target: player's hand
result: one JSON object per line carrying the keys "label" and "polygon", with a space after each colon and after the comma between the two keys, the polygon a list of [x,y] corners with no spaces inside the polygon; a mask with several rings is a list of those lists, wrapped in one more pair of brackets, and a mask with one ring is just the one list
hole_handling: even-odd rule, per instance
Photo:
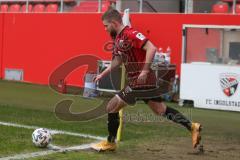
{"label": "player's hand", "polygon": [[93,82],[97,83],[102,77],[102,75],[100,74],[98,75],[93,78]]}
{"label": "player's hand", "polygon": [[147,77],[149,72],[147,71],[142,71],[138,77],[137,82],[139,84],[145,84],[147,80]]}

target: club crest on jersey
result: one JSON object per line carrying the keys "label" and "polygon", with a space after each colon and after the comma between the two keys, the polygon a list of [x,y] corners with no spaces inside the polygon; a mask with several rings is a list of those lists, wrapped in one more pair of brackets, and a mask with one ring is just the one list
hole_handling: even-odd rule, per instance
{"label": "club crest on jersey", "polygon": [[220,83],[222,90],[225,95],[229,97],[233,95],[234,95],[234,94],[236,91],[238,86],[239,80],[239,78],[237,74],[231,73],[223,73],[221,74],[220,75]]}
{"label": "club crest on jersey", "polygon": [[129,51],[127,50],[131,49],[132,45],[132,41],[128,40],[119,40],[118,45],[118,49],[119,49],[123,51]]}
{"label": "club crest on jersey", "polygon": [[136,37],[142,41],[146,38],[145,37],[142,33],[138,33],[137,35],[136,33]]}

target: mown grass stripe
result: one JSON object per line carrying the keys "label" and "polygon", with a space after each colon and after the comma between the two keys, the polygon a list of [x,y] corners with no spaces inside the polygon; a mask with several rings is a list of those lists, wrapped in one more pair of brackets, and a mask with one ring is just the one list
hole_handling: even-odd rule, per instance
{"label": "mown grass stripe", "polygon": [[[98,136],[97,136],[86,134],[78,133],[70,132],[66,131],[58,130],[49,129],[49,130],[51,133],[52,134],[63,134],[68,135],[81,137],[94,139],[98,140],[102,140],[106,138]],[[25,125],[13,123],[5,122],[0,121],[0,125],[9,126],[22,128],[31,129],[43,128],[45,127],[31,126]]]}
{"label": "mown grass stripe", "polygon": [[30,153],[22,154],[18,154],[13,156],[0,158],[0,160],[20,160],[24,159],[33,158],[41,156],[43,156],[55,153],[66,152],[71,151],[82,150],[90,148],[90,145],[92,144],[84,144],[82,145],[76,146],[65,148],[64,148],[57,150],[53,150],[43,151]]}

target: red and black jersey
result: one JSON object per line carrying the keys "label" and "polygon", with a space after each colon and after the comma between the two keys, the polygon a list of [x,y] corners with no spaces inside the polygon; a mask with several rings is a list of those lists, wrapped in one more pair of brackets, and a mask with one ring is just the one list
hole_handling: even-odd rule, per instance
{"label": "red and black jersey", "polygon": [[121,56],[122,59],[126,69],[127,74],[128,82],[131,87],[136,87],[151,86],[151,87],[156,85],[155,74],[151,71],[148,76],[148,81],[144,84],[137,84],[136,80],[141,72],[145,63],[146,56],[146,52],[143,48],[146,43],[149,40],[143,34],[127,26],[116,36],[114,45],[113,56]]}

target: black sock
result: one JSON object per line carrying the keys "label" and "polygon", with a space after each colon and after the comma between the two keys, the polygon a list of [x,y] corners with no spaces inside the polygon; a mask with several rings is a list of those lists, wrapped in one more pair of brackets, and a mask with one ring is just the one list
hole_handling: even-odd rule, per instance
{"label": "black sock", "polygon": [[178,111],[172,108],[168,107],[167,106],[166,111],[164,116],[168,118],[167,119],[171,120],[176,123],[178,123],[182,125],[188,129],[190,132],[191,130],[191,121],[189,120],[182,114]]}
{"label": "black sock", "polygon": [[109,140],[107,141],[114,143],[115,141],[115,140],[119,126],[119,114],[118,112],[116,113],[108,113],[108,129],[109,135],[107,139]]}

